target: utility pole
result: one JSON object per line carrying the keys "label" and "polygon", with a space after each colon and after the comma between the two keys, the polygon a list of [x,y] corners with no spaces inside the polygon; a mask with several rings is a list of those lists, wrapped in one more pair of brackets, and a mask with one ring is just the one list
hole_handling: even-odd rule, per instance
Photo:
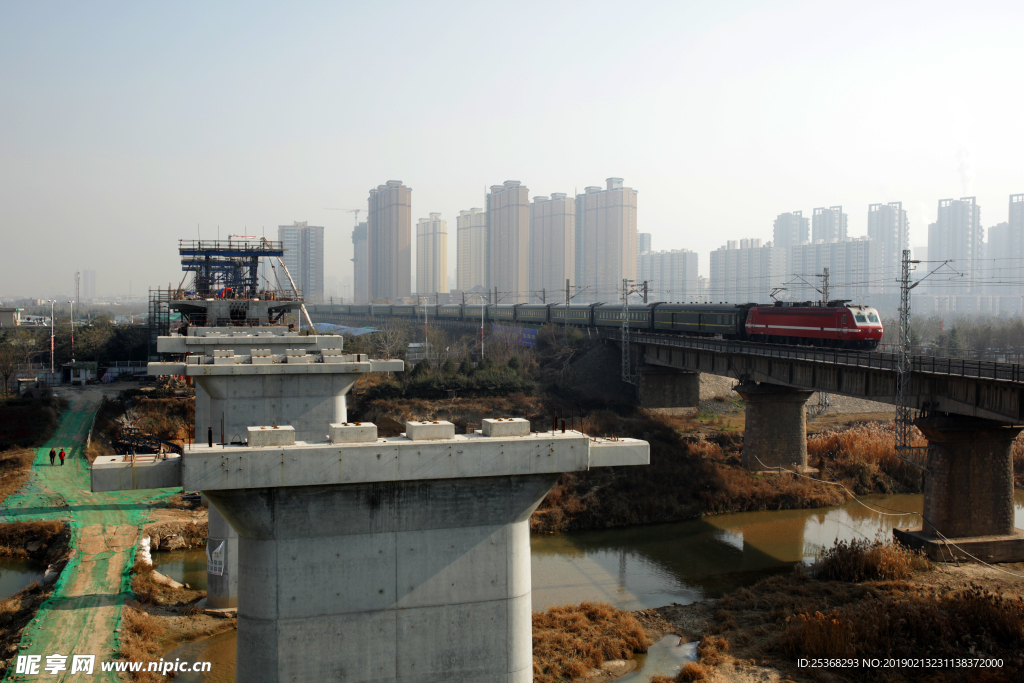
{"label": "utility pole", "polygon": [[627,279],[622,279],[622,315],[621,341],[622,347],[622,380],[626,382],[634,385],[638,383],[638,377],[632,372],[629,343],[629,320],[628,299],[630,294],[637,293],[637,289],[632,281]]}
{"label": "utility pole", "polygon": [[73,313],[75,304],[73,299],[68,301],[71,307],[70,323],[71,329],[70,337],[71,343],[71,349],[72,361],[74,361],[74,317]]}
{"label": "utility pole", "polygon": [[50,346],[51,364],[50,373],[52,382],[52,376],[54,372],[54,306],[56,302],[55,300],[50,300],[51,306],[51,325]]}
{"label": "utility pole", "polygon": [[[911,430],[913,426],[913,412],[910,406],[910,384],[912,368],[911,357],[911,290],[927,278],[949,264],[951,260],[941,261],[938,266],[923,277],[912,283],[910,280],[911,266],[921,262],[910,258],[910,249],[904,249],[902,253],[902,263],[900,283],[900,298],[897,362],[896,405],[896,454],[898,458],[925,471],[928,447],[912,447],[911,442]],[[954,274],[961,275],[951,268]]]}
{"label": "utility pole", "polygon": [[825,267],[821,276],[822,282],[822,293],[823,299],[822,306],[827,308],[829,301],[829,269]]}

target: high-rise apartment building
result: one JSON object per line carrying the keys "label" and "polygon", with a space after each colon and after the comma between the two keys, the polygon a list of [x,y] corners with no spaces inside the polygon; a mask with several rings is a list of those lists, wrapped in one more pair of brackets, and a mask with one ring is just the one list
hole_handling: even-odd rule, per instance
{"label": "high-rise apartment building", "polygon": [[637,277],[640,281],[643,279],[641,275],[641,266],[640,257],[644,254],[651,251],[651,233],[637,233]]}
{"label": "high-rise apartment building", "polygon": [[787,260],[790,274],[799,274],[802,278],[791,277],[787,280],[786,298],[795,301],[821,301],[823,279],[817,276],[823,275],[825,267],[829,269],[829,300],[848,299],[856,303],[864,303],[868,295],[882,291],[882,283],[876,274],[880,271],[881,251],[878,241],[867,237],[861,237],[835,242],[817,242],[800,244],[789,247]]}
{"label": "high-rise apartment building", "polygon": [[96,298],[96,271],[91,269],[82,270],[82,288],[81,295],[84,300],[88,301]]}
{"label": "high-rise apartment building", "polygon": [[353,299],[351,303],[364,304],[369,303],[369,295],[367,235],[367,222],[359,222],[352,233],[353,251]]}
{"label": "high-rise apartment building", "polygon": [[447,292],[447,230],[446,221],[440,218],[440,213],[430,213],[428,218],[419,219],[416,230],[417,238],[417,259],[416,292],[421,295]]}
{"label": "high-rise apartment building", "polygon": [[988,228],[988,239],[985,250],[987,262],[985,275],[993,281],[988,289],[992,295],[1019,296],[1024,290],[1017,282],[1016,275],[1024,264],[1024,194],[1016,194],[1009,197],[1009,220]]}
{"label": "high-rise apartment building", "polygon": [[309,226],[306,221],[278,227],[278,240],[282,242],[284,250],[283,260],[303,300],[312,303],[319,303],[323,302],[324,286],[324,228],[320,226]]}
{"label": "high-rise apartment building", "polygon": [[639,264],[637,278],[637,283],[648,282],[648,302],[661,301],[689,303],[699,301],[698,268],[698,253],[686,249],[653,252],[649,250],[639,256]]}
{"label": "high-rise apartment building", "polygon": [[711,252],[710,265],[709,302],[748,303],[767,303],[771,301],[771,294],[775,288],[781,287],[785,280],[786,268],[786,249],[775,247],[772,242],[762,246],[760,239],[744,239],[739,241],[731,240],[724,246]]}
{"label": "high-rise apartment building", "polygon": [[576,197],[576,286],[587,288],[581,298],[590,301],[620,301],[623,279],[635,280],[637,263],[637,190],[623,186],[623,178],[607,178],[605,190],[595,186],[589,187]]}
{"label": "high-rise apartment building", "polygon": [[371,301],[393,301],[411,295],[411,252],[412,248],[411,199],[411,189],[398,180],[390,180],[385,184],[369,191],[367,225],[367,238],[369,297]]}
{"label": "high-rise apartment building", "polygon": [[486,288],[488,283],[487,276],[488,249],[487,242],[487,214],[482,208],[473,208],[467,211],[460,211],[457,221],[457,242],[456,289],[463,291],[469,291],[477,287]]}
{"label": "high-rise apartment building", "polygon": [[961,293],[981,293],[974,281],[976,268],[980,271],[980,263],[976,260],[983,256],[984,232],[980,222],[980,210],[975,197],[964,197],[959,200],[943,199],[938,201],[938,217],[936,222],[929,225],[928,236],[928,258],[933,261],[952,260],[952,268],[963,275],[962,284],[955,289]]}
{"label": "high-rise apartment building", "polygon": [[811,241],[837,242],[847,239],[847,230],[848,216],[842,210],[842,206],[834,206],[829,208],[821,207],[813,209],[811,225]]}
{"label": "high-rise apartment building", "polygon": [[575,278],[575,201],[563,193],[553,193],[550,197],[536,196],[530,206],[530,302],[542,302],[563,301],[567,279],[572,284]]}
{"label": "high-rise apartment building", "polygon": [[501,185],[491,186],[487,199],[488,249],[488,286],[492,289],[497,288],[500,303],[525,303],[528,299],[530,272],[530,214],[527,188],[518,181],[510,180]]}
{"label": "high-rise apartment building", "polygon": [[773,243],[776,247],[785,248],[798,244],[809,241],[810,237],[810,219],[802,217],[802,211],[794,211],[778,215],[773,224]]}
{"label": "high-rise apartment building", "polygon": [[869,204],[868,223],[868,237],[877,242],[880,271],[867,274],[871,279],[882,278],[882,291],[898,291],[902,268],[902,251],[909,248],[909,224],[906,211],[902,207],[902,202],[891,202],[887,204]]}

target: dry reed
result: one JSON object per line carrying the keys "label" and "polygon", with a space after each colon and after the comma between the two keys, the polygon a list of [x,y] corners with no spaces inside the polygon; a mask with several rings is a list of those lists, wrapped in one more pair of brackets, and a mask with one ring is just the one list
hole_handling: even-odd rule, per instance
{"label": "dry reed", "polygon": [[645,653],[653,640],[632,613],[619,610],[608,604],[585,602],[578,605],[555,607],[543,612],[533,612],[533,670],[535,683],[553,683],[581,678],[607,660],[629,658],[633,653]]}
{"label": "dry reed", "polygon": [[[921,471],[896,457],[895,448],[895,428],[893,424],[868,423],[841,430],[832,429],[810,435],[807,442],[808,462],[817,465],[823,474],[828,473],[845,483],[858,494],[875,493],[921,492]],[[913,446],[924,446],[928,443],[916,427],[911,434]]]}
{"label": "dry reed", "polygon": [[812,568],[813,575],[820,580],[849,582],[905,580],[911,578],[915,573],[928,570],[931,565],[923,555],[898,544],[858,539],[849,542],[837,540],[832,547],[824,552]]}
{"label": "dry reed", "polygon": [[[161,640],[166,634],[166,629],[156,617],[126,604],[123,608],[120,635],[120,657],[126,661],[139,662],[154,661],[159,658],[161,647]],[[163,675],[152,672],[143,671],[129,674],[132,680],[138,683],[157,683],[166,679]]]}

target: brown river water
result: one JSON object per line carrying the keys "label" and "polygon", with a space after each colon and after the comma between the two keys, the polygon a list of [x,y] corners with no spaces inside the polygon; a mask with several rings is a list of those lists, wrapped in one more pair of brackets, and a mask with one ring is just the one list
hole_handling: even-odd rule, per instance
{"label": "brown river water", "polygon": [[[840,507],[727,514],[668,524],[531,536],[533,604],[535,610],[587,600],[608,602],[623,609],[634,610],[714,598],[774,574],[788,572],[797,562],[811,563],[820,552],[838,540],[890,538],[893,526],[915,526],[921,522],[917,515],[893,516],[892,510],[921,512],[922,496],[918,495],[868,496]],[[236,631],[177,647],[163,658],[213,662],[210,674],[179,674],[176,683],[230,683],[234,681]],[[671,675],[693,648],[678,647],[667,638],[653,648],[637,671],[619,679],[619,683],[647,680],[656,673]],[[205,589],[205,553],[201,550],[154,554],[160,570],[177,579]],[[1024,490],[1015,491],[1017,528],[1024,528]]]}

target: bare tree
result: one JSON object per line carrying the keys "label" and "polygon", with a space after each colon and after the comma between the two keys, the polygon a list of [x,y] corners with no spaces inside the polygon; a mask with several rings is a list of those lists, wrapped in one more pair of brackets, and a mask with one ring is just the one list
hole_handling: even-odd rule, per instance
{"label": "bare tree", "polygon": [[409,335],[409,326],[404,320],[392,318],[383,324],[378,332],[373,333],[373,350],[380,358],[389,359],[397,357],[407,342]]}
{"label": "bare tree", "polygon": [[0,376],[3,380],[4,390],[4,395],[9,395],[10,382],[24,366],[27,362],[33,341],[28,335],[19,330],[10,332],[0,337]]}

